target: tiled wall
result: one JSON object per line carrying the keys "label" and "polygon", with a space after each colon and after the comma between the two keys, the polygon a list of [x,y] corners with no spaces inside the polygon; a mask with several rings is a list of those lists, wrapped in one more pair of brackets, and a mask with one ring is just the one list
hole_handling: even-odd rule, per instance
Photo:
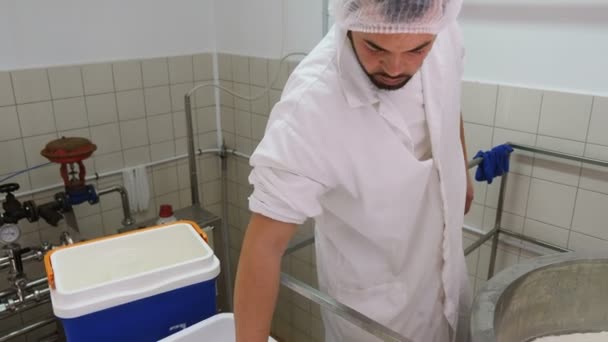
{"label": "tiled wall", "polygon": [[[225,92],[221,93],[222,130],[228,146],[233,146],[243,153],[250,154],[262,138],[271,109],[278,100],[287,78],[296,65],[294,62],[287,62],[280,67],[279,61],[231,55],[218,55],[220,84],[227,88],[244,95],[254,97],[262,93],[269,83],[275,80],[268,94],[255,101],[246,101],[235,97]],[[280,293],[272,328],[273,334],[282,341],[321,341],[323,330],[318,306],[282,287]],[[247,199],[252,190],[248,182],[248,177],[251,169],[247,160],[237,157],[229,159],[228,170],[228,189],[229,215],[228,222],[230,227],[232,268],[235,272],[245,230],[250,216]],[[283,259],[282,270],[312,286],[317,286],[316,271],[313,246],[309,246]],[[312,233],[312,221],[301,227],[297,238]]]}
{"label": "tiled wall", "polygon": [[[468,152],[471,159],[478,150],[485,150],[508,141],[595,159],[608,160],[608,141],[606,133],[608,126],[608,98],[585,95],[465,82],[463,90],[463,106]],[[516,150],[512,160],[512,171],[509,177],[501,226],[576,251],[608,250],[608,234],[604,228],[608,203],[608,169]],[[466,218],[466,225],[488,231],[494,226],[500,183],[496,181],[492,184],[476,183],[474,204],[470,214]],[[490,252],[488,244],[468,257],[469,273],[477,289],[485,280]],[[498,270],[534,255],[516,248],[503,246],[498,256]],[[473,236],[467,235],[466,242],[471,244]]]}
{"label": "tiled wall", "polygon": [[[195,55],[43,69],[0,72],[0,178],[19,170],[46,162],[40,153],[47,142],[61,136],[77,136],[89,138],[99,147],[92,157],[85,161],[88,174],[102,173],[160,160],[186,153],[186,131],[183,99],[185,93],[195,85],[213,80],[212,56],[208,54]],[[190,186],[186,159],[148,168],[151,199],[149,209],[134,216],[139,221],[157,217],[159,204],[172,204],[176,209],[190,204]],[[121,227],[122,211],[119,194],[101,196],[99,205],[90,206],[86,203],[74,208],[81,231],[80,237],[87,239],[115,233]],[[216,147],[215,119],[216,113],[214,91],[200,91],[193,104],[196,113],[194,117],[197,145],[202,148]],[[218,160],[214,155],[198,158],[200,171],[199,186],[203,206],[217,214],[221,214],[221,201]],[[24,246],[39,246],[44,240],[57,244],[60,232],[66,229],[64,220],[59,227],[51,227],[42,221],[32,224],[24,220],[19,223],[24,233],[19,243]],[[10,179],[21,184],[21,192],[60,183],[59,165],[53,164]],[[2,321],[0,335],[51,312],[48,305]],[[91,182],[99,189],[122,183],[122,175],[117,175]],[[59,188],[18,199],[23,200],[33,199],[40,204],[51,200],[53,193],[63,190]],[[41,263],[26,263],[25,270],[30,279],[36,279],[44,274]],[[34,340],[54,327],[47,327],[14,341]],[[8,287],[5,271],[0,273],[0,290]]]}

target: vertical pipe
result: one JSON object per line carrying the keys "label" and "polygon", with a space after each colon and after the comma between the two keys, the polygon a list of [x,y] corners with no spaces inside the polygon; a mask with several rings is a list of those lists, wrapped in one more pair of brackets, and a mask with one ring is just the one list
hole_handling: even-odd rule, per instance
{"label": "vertical pipe", "polygon": [[196,206],[200,206],[199,192],[198,185],[198,181],[194,141],[193,122],[192,117],[191,98],[191,94],[187,93],[185,96],[185,108],[187,135],[188,158],[189,166],[191,189],[191,193],[192,205]]}
{"label": "vertical pipe", "polygon": [[490,279],[494,274],[497,252],[499,240],[501,229],[500,227],[506,192],[506,187],[508,179],[508,173],[505,173],[501,178],[500,190],[499,195],[496,218],[494,228],[496,232],[493,238],[489,269],[488,274],[488,279]]}
{"label": "vertical pipe", "polygon": [[229,236],[228,213],[228,195],[227,164],[227,156],[224,143],[222,147],[221,160],[222,209],[221,237],[221,241],[215,245],[217,245],[221,248],[220,252],[223,262],[224,275],[223,276],[224,288],[226,292],[226,295],[224,299],[227,311],[232,312],[233,308],[233,292],[232,275],[229,244],[230,240]]}

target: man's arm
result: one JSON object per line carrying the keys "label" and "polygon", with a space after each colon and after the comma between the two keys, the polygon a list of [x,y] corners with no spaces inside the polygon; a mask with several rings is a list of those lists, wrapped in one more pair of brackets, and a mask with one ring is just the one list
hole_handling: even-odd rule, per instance
{"label": "man's arm", "polygon": [[267,342],[270,331],[272,318],[276,303],[279,287],[279,279],[281,263],[281,259],[289,243],[297,228],[295,224],[280,222],[259,214],[253,213],[245,235],[240,257],[236,280],[235,295],[235,315],[237,342]]}
{"label": "man's arm", "polygon": [[474,198],[474,189],[472,180],[469,174],[468,167],[468,163],[469,159],[468,158],[466,145],[465,138],[464,126],[462,117],[461,113],[460,124],[460,136],[463,153],[464,157],[465,169],[467,176],[467,189],[466,193],[465,212],[465,216],[469,212],[472,202]]}

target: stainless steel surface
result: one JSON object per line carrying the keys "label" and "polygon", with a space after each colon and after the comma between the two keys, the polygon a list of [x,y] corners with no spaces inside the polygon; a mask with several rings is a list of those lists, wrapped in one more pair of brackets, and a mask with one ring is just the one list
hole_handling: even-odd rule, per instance
{"label": "stainless steel surface", "polygon": [[539,148],[521,144],[511,143],[506,143],[515,149],[525,151],[537,153],[550,156],[557,157],[562,159],[566,159],[605,167],[608,167],[608,162],[600,160],[573,155],[551,150]]}
{"label": "stainless steel surface", "polygon": [[20,329],[3,336],[0,336],[0,342],[5,342],[22,335],[26,334],[39,328],[50,324],[55,322],[57,320],[53,317],[50,317],[45,319],[24,327]]}
{"label": "stainless steel surface", "polygon": [[121,186],[116,185],[108,188],[98,190],[98,195],[101,196],[114,192],[120,193],[123,212],[123,220],[122,222],[123,226],[128,226],[134,224],[134,220],[131,215],[130,205],[129,203],[128,194],[125,188]]}
{"label": "stainless steel surface", "polygon": [[[232,312],[233,310],[233,286],[232,282],[233,276],[230,257],[230,238],[229,233],[228,220],[224,219],[222,222],[221,233],[221,240],[216,240],[215,247],[218,251],[223,261],[223,288],[225,289],[226,293],[224,300],[225,311]],[[224,151],[221,157],[221,174],[222,194],[228,194],[227,163],[227,157]],[[222,213],[224,218],[228,218],[228,196],[224,195],[222,198]],[[225,145],[221,148],[225,151]],[[214,230],[214,236],[216,235]]]}
{"label": "stainless steel surface", "polygon": [[465,253],[464,251],[465,256],[470,254],[487,241],[494,237],[496,235],[497,235],[498,230],[499,229],[495,228],[491,230],[491,231],[484,235],[476,241],[471,245],[465,249]]}
{"label": "stainless steel surface", "polygon": [[596,332],[608,330],[608,253],[590,255],[570,252],[536,258],[524,263],[517,264],[502,271],[481,288],[473,306],[471,325],[472,335],[472,342],[518,342],[529,341],[542,336],[582,332]]}
{"label": "stainless steel surface", "polygon": [[[24,289],[28,289],[46,284],[48,282],[46,277],[43,277],[38,279],[31,281],[26,284],[25,283]],[[14,288],[9,288],[0,292],[0,301],[2,301],[4,297],[10,296],[15,294],[16,290]]]}
{"label": "stainless steel surface", "polygon": [[553,250],[557,252],[572,252],[572,250],[565,248],[537,239],[521,234],[517,233],[501,228],[499,233],[509,236],[525,241],[533,243],[539,246]]}
{"label": "stainless steel surface", "polygon": [[499,195],[496,218],[494,228],[497,231],[493,237],[488,275],[488,279],[494,275],[494,270],[495,266],[500,234],[500,227],[501,223],[504,204],[504,200],[506,191],[506,187],[508,180],[508,173],[505,173],[501,178],[500,190]]}
{"label": "stainless steel surface", "polygon": [[51,302],[50,297],[49,295],[48,297],[39,301],[36,301],[25,304],[18,307],[16,311],[10,311],[5,309],[7,308],[2,308],[2,306],[6,304],[0,304],[0,321],[4,319],[8,318],[21,313],[38,307],[47,304]]}
{"label": "stainless steel surface", "polygon": [[191,200],[193,206],[200,206],[198,179],[196,163],[196,159],[194,141],[193,123],[192,116],[191,100],[191,96],[194,91],[194,89],[185,94],[185,109],[186,123],[187,137],[188,159],[190,177],[191,193]]}
{"label": "stainless steel surface", "polygon": [[373,320],[357,311],[341,303],[324,293],[282,272],[281,277],[281,283],[288,288],[294,291],[300,295],[318,304],[325,309],[341,317],[365,331],[379,338],[383,341],[399,342],[412,342],[398,333]]}
{"label": "stainless steel surface", "polygon": [[[175,216],[179,220],[188,220],[196,222],[201,228],[208,226],[213,226],[215,231],[220,229],[221,218],[199,206],[190,206],[173,211]],[[145,221],[139,222],[133,225],[119,229],[118,232],[121,233],[152,226],[155,226],[157,219],[155,218]]]}

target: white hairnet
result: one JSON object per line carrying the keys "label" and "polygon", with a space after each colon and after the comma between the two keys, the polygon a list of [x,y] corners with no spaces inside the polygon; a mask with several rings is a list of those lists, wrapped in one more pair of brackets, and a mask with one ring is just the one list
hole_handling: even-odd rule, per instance
{"label": "white hairnet", "polygon": [[456,19],[460,11],[462,0],[332,0],[330,11],[338,25],[347,30],[374,33],[426,33],[437,34],[448,23]]}

